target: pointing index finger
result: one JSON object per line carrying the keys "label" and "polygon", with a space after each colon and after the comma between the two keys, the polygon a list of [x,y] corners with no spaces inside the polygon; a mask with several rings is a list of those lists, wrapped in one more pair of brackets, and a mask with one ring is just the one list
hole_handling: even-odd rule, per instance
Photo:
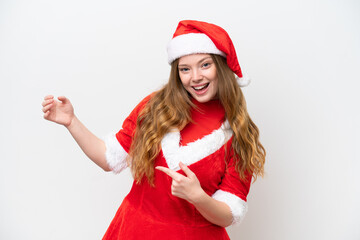
{"label": "pointing index finger", "polygon": [[156,169],[161,171],[168,175],[169,176],[173,179],[177,181],[179,181],[179,178],[183,177],[182,176],[182,175],[168,168],[160,166],[158,166],[154,168],[156,168]]}

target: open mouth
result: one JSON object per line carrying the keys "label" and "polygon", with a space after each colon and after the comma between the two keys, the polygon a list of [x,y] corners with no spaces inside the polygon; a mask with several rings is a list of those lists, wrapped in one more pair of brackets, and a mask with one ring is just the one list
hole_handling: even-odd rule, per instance
{"label": "open mouth", "polygon": [[206,83],[206,84],[194,87],[192,87],[195,91],[200,92],[206,89],[209,85],[209,83]]}

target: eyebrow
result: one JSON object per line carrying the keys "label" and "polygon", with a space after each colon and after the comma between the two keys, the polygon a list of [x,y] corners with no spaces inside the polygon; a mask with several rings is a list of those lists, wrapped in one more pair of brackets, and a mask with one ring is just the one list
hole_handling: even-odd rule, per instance
{"label": "eyebrow", "polygon": [[[208,59],[208,58],[212,59],[210,56],[209,57],[205,57],[199,60],[197,63],[198,64]],[[184,66],[188,66],[188,64],[179,64],[178,67]]]}

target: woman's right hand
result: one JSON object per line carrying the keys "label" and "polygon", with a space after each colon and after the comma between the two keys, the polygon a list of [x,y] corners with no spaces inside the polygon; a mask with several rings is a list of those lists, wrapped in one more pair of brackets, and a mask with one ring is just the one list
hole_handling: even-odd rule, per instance
{"label": "woman's right hand", "polygon": [[44,113],[44,119],[66,126],[64,127],[68,127],[71,123],[75,116],[73,107],[70,101],[64,96],[60,96],[58,97],[58,101],[51,95],[47,95],[42,103],[43,108],[41,109]]}

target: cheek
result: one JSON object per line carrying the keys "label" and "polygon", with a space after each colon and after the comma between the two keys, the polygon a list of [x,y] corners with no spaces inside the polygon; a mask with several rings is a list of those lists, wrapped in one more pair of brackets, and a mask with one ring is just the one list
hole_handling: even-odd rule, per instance
{"label": "cheek", "polygon": [[218,83],[218,79],[216,71],[212,72],[212,73],[210,78],[214,85],[215,86],[217,87]]}
{"label": "cheek", "polygon": [[212,82],[213,90],[215,93],[216,95],[218,92],[218,86],[219,80],[218,82],[217,74],[215,73],[212,79]]}
{"label": "cheek", "polygon": [[215,90],[213,90],[215,93],[216,95],[218,92],[218,82],[217,78],[214,82],[213,80],[213,89]]}
{"label": "cheek", "polygon": [[218,77],[217,76],[217,72],[215,69],[212,73],[212,80],[213,78],[216,82]]}
{"label": "cheek", "polygon": [[188,77],[185,75],[179,75],[180,77],[180,79],[184,87],[185,87],[189,86],[190,82],[189,77]]}
{"label": "cheek", "polygon": [[216,68],[212,68],[211,70],[207,72],[207,78],[211,81],[216,81],[217,79],[217,73]]}

